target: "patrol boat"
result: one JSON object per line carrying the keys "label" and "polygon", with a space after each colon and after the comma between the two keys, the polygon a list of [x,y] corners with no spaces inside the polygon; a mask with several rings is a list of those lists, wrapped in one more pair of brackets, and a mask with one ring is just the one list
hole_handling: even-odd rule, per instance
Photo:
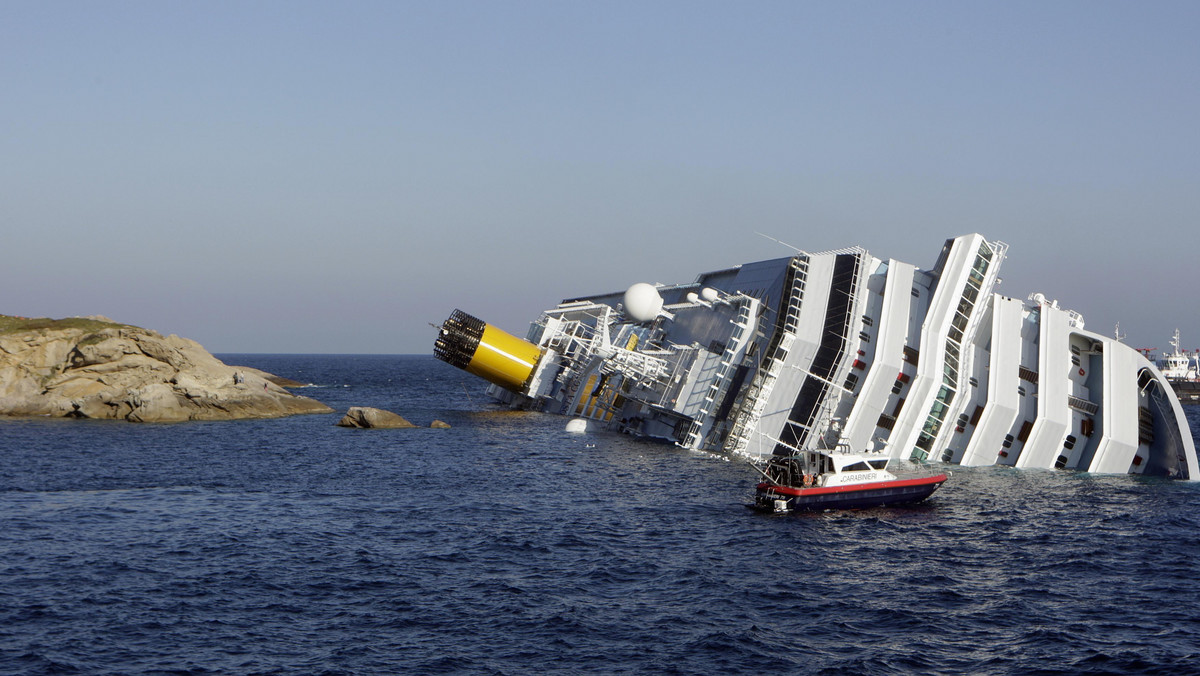
{"label": "patrol boat", "polygon": [[1171,353],[1163,353],[1158,362],[1158,366],[1182,403],[1195,403],[1200,402],[1200,356],[1200,350],[1198,350],[1195,357],[1188,356],[1187,350],[1181,350],[1180,330],[1176,329],[1170,342],[1173,349]]}
{"label": "patrol boat", "polygon": [[948,473],[936,471],[927,465],[905,463],[876,455],[870,456],[852,453],[848,448],[842,447],[831,451],[810,449],[773,457],[763,469],[756,467],[766,480],[757,484],[754,508],[760,511],[780,513],[802,510],[814,511],[831,509],[862,508],[919,502],[929,497],[948,479]]}

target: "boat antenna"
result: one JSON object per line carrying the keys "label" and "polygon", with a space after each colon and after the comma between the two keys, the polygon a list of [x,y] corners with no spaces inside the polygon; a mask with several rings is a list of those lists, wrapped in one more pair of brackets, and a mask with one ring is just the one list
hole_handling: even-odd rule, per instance
{"label": "boat antenna", "polygon": [[809,255],[806,251],[763,233],[756,231],[756,234],[767,239],[791,249],[800,254]]}

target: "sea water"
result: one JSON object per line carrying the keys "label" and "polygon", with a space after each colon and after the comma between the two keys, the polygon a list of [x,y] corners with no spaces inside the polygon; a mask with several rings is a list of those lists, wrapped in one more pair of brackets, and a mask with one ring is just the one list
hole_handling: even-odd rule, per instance
{"label": "sea water", "polygon": [[[480,381],[428,356],[220,355],[228,363],[256,367],[314,385],[298,392],[333,406],[337,413],[274,420],[147,425],[79,420],[0,420],[0,673],[345,674],[713,673],[1172,674],[1200,672],[1200,483],[1058,471],[954,467],[950,481],[922,506],[775,516],[747,510],[756,474],[743,463],[607,433],[569,434],[564,417],[500,410],[484,394]],[[377,406],[403,414],[421,429],[359,430],[334,426],[347,407]],[[1200,408],[1186,408],[1193,431],[1200,425]],[[428,429],[434,418],[449,422],[451,429]]]}

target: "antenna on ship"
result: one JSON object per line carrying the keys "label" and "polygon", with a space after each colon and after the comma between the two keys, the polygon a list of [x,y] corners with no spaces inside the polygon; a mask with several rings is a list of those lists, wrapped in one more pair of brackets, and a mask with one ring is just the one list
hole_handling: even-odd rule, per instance
{"label": "antenna on ship", "polygon": [[791,249],[800,254],[808,255],[808,252],[775,238],[756,231],[756,234],[767,239]]}
{"label": "antenna on ship", "polygon": [[1124,333],[1123,335],[1120,330],[1120,325],[1118,321],[1115,327],[1114,336],[1117,342],[1123,342],[1125,337],[1126,337]]}

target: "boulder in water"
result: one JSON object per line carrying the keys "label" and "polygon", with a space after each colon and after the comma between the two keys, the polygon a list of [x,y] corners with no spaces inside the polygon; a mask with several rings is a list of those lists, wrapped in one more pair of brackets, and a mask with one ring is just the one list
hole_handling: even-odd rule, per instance
{"label": "boulder in water", "polygon": [[356,428],[382,428],[386,429],[411,428],[417,427],[398,414],[388,411],[371,407],[351,407],[344,416],[337,424],[338,426]]}

